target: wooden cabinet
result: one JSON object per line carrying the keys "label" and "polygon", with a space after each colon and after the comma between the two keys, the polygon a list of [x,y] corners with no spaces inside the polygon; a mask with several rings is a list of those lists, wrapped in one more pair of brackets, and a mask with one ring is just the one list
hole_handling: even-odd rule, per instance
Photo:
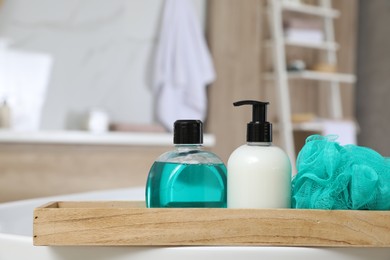
{"label": "wooden cabinet", "polygon": [[0,202],[56,195],[76,193],[97,190],[145,186],[148,173],[151,166],[157,157],[172,147],[149,146],[86,145],[68,144],[28,144],[2,143],[0,147]]}

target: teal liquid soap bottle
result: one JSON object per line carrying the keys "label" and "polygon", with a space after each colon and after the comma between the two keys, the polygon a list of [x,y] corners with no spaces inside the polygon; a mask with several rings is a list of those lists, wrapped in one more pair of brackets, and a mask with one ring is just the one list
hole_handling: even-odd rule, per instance
{"label": "teal liquid soap bottle", "polygon": [[223,162],[213,153],[203,150],[203,123],[199,120],[177,120],[174,124],[174,138],[175,150],[164,153],[155,161],[150,170],[147,181],[146,188],[146,207],[151,208],[226,208],[227,192],[226,188],[227,184],[226,168]]}

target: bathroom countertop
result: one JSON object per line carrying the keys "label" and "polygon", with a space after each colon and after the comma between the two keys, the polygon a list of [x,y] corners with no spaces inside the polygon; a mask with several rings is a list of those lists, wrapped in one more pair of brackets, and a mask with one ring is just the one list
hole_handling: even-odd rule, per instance
{"label": "bathroom countertop", "polygon": [[[8,131],[4,130],[0,132],[0,143],[29,143],[52,144],[77,144],[100,145],[123,145],[146,146],[171,146],[173,141],[172,133],[166,133],[120,132],[92,133],[85,131],[46,131],[26,132]],[[204,134],[204,146],[215,146],[215,137],[211,134]]]}

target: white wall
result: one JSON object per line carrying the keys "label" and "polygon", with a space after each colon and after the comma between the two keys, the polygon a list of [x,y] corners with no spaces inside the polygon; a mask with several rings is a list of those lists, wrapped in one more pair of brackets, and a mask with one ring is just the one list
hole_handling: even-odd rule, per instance
{"label": "white wall", "polygon": [[[98,107],[106,110],[114,121],[130,123],[150,123],[154,122],[153,109],[153,99],[150,86],[153,52],[157,39],[160,17],[164,1],[158,0],[6,0],[0,10],[0,37],[11,39],[11,49],[50,54],[53,58],[53,66],[42,116],[42,129],[76,129],[80,127],[80,120],[90,108]],[[203,24],[204,22],[205,0],[192,0]]]}

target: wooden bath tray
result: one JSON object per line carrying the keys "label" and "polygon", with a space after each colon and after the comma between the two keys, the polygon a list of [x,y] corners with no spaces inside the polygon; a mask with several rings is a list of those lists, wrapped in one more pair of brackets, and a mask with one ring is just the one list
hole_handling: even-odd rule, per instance
{"label": "wooden bath tray", "polygon": [[204,209],[160,208],[146,209],[143,202],[121,202],[53,202],[40,207],[34,210],[34,245],[61,245],[72,246],[76,245],[111,246],[182,246],[187,245],[228,246],[304,246],[327,247],[390,247],[390,211],[341,211],[282,209],[222,209],[210,208]]}

